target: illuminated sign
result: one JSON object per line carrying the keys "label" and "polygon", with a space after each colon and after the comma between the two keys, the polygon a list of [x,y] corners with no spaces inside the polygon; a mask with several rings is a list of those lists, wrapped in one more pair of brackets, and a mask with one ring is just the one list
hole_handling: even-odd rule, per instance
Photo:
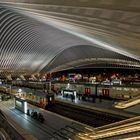
{"label": "illuminated sign", "polygon": [[62,91],[65,93],[63,94],[73,94],[73,90],[72,92],[70,91],[64,91],[66,90]]}
{"label": "illuminated sign", "polygon": [[22,105],[22,102],[21,102],[17,100],[16,101],[16,106],[20,107],[21,109]]}
{"label": "illuminated sign", "polygon": [[85,88],[85,94],[90,94],[91,92],[91,88]]}
{"label": "illuminated sign", "polygon": [[102,89],[102,95],[108,97],[109,95],[109,89]]}
{"label": "illuminated sign", "polygon": [[27,102],[24,102],[24,112],[26,115],[27,111]]}

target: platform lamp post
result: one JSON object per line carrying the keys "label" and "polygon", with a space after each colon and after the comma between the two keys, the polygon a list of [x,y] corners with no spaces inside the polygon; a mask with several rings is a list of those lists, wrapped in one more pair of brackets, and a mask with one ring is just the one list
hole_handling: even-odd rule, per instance
{"label": "platform lamp post", "polygon": [[51,93],[51,80],[49,80],[49,93]]}
{"label": "platform lamp post", "polygon": [[51,73],[49,73],[49,89],[48,90],[50,94],[51,92]]}
{"label": "platform lamp post", "polygon": [[10,96],[11,94],[11,84],[10,86]]}
{"label": "platform lamp post", "polygon": [[7,79],[5,80],[6,84],[6,89],[7,87]]}
{"label": "platform lamp post", "polygon": [[96,83],[95,86],[95,95],[97,98],[97,92],[99,91],[97,91],[99,84]]}

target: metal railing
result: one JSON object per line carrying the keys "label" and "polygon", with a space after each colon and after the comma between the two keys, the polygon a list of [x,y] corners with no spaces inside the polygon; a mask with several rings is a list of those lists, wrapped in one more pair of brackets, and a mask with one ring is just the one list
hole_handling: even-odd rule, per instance
{"label": "metal railing", "polygon": [[0,140],[11,140],[10,136],[8,135],[6,131],[2,128],[0,128]]}
{"label": "metal railing", "polygon": [[126,101],[122,101],[117,103],[117,104],[114,105],[114,107],[122,109],[130,107],[135,105],[140,104],[140,96],[136,96],[138,97],[135,97]]}
{"label": "metal railing", "polygon": [[136,117],[122,121],[108,125],[100,127],[94,129],[95,131],[88,133],[82,133],[80,134],[79,132],[78,136],[82,139],[85,140],[98,139],[111,137],[116,136],[122,135],[126,134],[126,135],[131,133],[135,133],[139,131],[140,131],[140,116],[139,116],[137,117]]}

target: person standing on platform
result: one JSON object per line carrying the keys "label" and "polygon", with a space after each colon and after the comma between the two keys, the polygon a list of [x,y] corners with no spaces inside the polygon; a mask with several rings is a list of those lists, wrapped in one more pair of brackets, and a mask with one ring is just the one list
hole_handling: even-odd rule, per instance
{"label": "person standing on platform", "polygon": [[75,95],[71,94],[71,99],[73,103],[74,97],[74,96]]}

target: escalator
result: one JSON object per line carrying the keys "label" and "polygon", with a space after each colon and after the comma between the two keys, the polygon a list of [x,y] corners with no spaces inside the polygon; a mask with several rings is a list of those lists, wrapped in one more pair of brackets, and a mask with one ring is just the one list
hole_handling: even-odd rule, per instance
{"label": "escalator", "polygon": [[128,108],[132,106],[134,106],[138,104],[140,104],[140,96],[136,96],[138,97],[135,97],[126,101],[122,101],[115,104],[114,107],[116,108],[123,109]]}
{"label": "escalator", "polygon": [[81,138],[77,135],[80,133],[89,133],[93,132],[93,128],[89,126],[84,125],[86,126],[82,125],[84,124],[80,124],[73,122],[69,125],[65,126],[65,127],[60,129],[59,131],[55,132],[54,133],[52,140],[81,140]]}
{"label": "escalator", "polygon": [[118,139],[118,137],[128,137],[128,136],[130,137],[131,135],[134,136],[140,135],[140,116],[136,117],[122,121],[111,124],[104,126],[95,128],[93,132],[85,133],[79,133],[78,135],[82,140],[86,140],[103,139]]}
{"label": "escalator", "polygon": [[3,128],[0,128],[0,140],[11,140],[10,136],[8,134]]}
{"label": "escalator", "polygon": [[88,126],[81,125],[74,122],[70,125],[68,125],[56,132],[54,132],[54,138],[53,136],[52,140],[87,140],[104,139],[106,140],[119,139],[132,137],[136,137],[140,136],[140,116],[139,116],[137,117],[136,117],[111,124],[100,127],[95,128]]}

